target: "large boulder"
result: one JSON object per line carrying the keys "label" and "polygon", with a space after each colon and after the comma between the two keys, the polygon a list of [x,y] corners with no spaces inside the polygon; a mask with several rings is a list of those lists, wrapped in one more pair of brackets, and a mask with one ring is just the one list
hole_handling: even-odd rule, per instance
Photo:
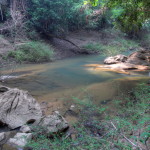
{"label": "large boulder", "polygon": [[69,128],[68,122],[62,117],[58,111],[56,111],[51,115],[47,116],[44,118],[42,120],[39,124],[39,126],[44,128],[44,131],[45,129],[47,133],[50,134],[63,132],[65,129]]}
{"label": "large boulder", "polygon": [[119,54],[121,55],[117,55],[113,57],[107,57],[104,61],[105,64],[116,64],[122,62],[126,62],[127,60],[127,56],[123,55]]}
{"label": "large boulder", "polygon": [[125,62],[137,65],[148,65],[146,66],[150,65],[150,51],[146,50],[141,50],[143,51],[138,51],[133,53],[130,55],[129,56],[127,61]]}
{"label": "large boulder", "polygon": [[1,91],[5,91],[0,94],[0,123],[2,123],[8,125],[9,128],[14,129],[23,125],[27,123],[35,122],[36,120],[40,120],[42,116],[42,112],[40,106],[37,102],[27,91],[23,91],[16,88],[14,89],[8,88],[7,90],[6,86],[4,89],[3,86]]}

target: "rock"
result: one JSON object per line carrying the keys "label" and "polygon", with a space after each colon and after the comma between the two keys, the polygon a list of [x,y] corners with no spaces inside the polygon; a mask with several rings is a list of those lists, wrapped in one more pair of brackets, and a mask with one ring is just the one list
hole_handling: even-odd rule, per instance
{"label": "rock", "polygon": [[29,126],[27,125],[23,125],[20,129],[21,132],[26,133],[31,133],[31,130]]}
{"label": "rock", "polygon": [[122,62],[126,62],[127,58],[127,56],[123,55],[119,54],[121,55],[117,55],[113,57],[107,57],[104,61],[105,64],[114,64]]}
{"label": "rock", "polygon": [[69,110],[74,111],[75,107],[75,105],[71,105]]}
{"label": "rock", "polygon": [[0,95],[0,122],[1,122],[8,125],[9,128],[14,129],[18,127],[22,126],[27,123],[35,122],[37,120],[41,119],[42,115],[42,113],[40,107],[40,106],[36,101],[27,91],[23,91],[16,88],[14,89],[9,89],[8,87],[8,91],[5,92]]}
{"label": "rock", "polygon": [[32,133],[18,133],[13,137],[15,138],[10,138],[8,142],[8,144],[14,147],[21,148],[25,147],[28,141],[31,140],[32,136]]}
{"label": "rock", "polygon": [[143,49],[142,51],[138,51],[133,53],[129,56],[127,61],[125,62],[137,65],[148,65],[146,66],[150,65],[150,51],[146,50],[144,51]]}
{"label": "rock", "polygon": [[0,145],[2,145],[4,140],[5,140],[5,133],[3,132],[1,133],[0,134]]}
{"label": "rock", "polygon": [[1,145],[5,144],[10,137],[11,133],[12,132],[4,132],[0,133],[0,145]]}
{"label": "rock", "polygon": [[147,66],[137,65],[132,64],[128,63],[117,63],[119,64],[105,65],[99,66],[99,68],[104,68],[114,70],[137,70],[142,71],[149,70],[150,68],[150,67]]}
{"label": "rock", "polygon": [[48,116],[44,118],[43,119],[39,124],[39,126],[42,126],[46,131],[46,132],[51,134],[55,133],[59,133],[63,131],[68,128],[69,128],[69,126],[67,122],[59,113],[60,112],[55,111],[53,114]]}

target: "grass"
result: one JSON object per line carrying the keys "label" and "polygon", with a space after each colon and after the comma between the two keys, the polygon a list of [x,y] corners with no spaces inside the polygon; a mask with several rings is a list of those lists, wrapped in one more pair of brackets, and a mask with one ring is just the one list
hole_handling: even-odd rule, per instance
{"label": "grass", "polygon": [[16,50],[14,51],[9,52],[8,57],[7,55],[8,59],[10,57],[14,58],[17,62],[21,62],[25,61],[29,62],[33,62],[37,63],[42,62],[51,61],[53,56],[53,49],[52,47],[41,42],[36,42],[32,41],[34,42],[29,42],[22,45],[18,46]]}
{"label": "grass", "polygon": [[87,50],[88,51],[96,53],[103,53],[103,49],[104,51],[103,46],[104,45],[97,43],[88,43],[88,44],[83,46],[83,48]]}
{"label": "grass", "polygon": [[86,50],[89,51],[102,54],[108,56],[113,56],[129,50],[133,50],[139,47],[139,44],[136,42],[131,40],[125,39],[121,38],[123,39],[119,39],[119,38],[113,41],[108,44],[105,45],[101,43],[88,43],[88,44],[83,46],[84,49],[88,49]]}
{"label": "grass", "polygon": [[[55,150],[79,150],[83,149],[88,150],[109,150],[113,149],[120,150],[132,150],[135,143],[137,149],[143,149],[149,147],[147,142],[150,135],[150,130],[149,121],[150,123],[149,114],[149,110],[150,90],[149,85],[141,84],[128,95],[124,96],[124,100],[115,100],[116,113],[110,116],[107,112],[108,109],[103,108],[103,106],[98,107],[91,103],[91,100],[87,100],[86,103],[76,98],[74,98],[78,105],[82,108],[80,112],[79,122],[71,126],[75,131],[72,138],[65,135],[59,136],[55,135],[54,138],[49,139],[46,135],[40,135],[34,139],[29,142],[27,146],[35,150],[43,150],[41,149],[48,150],[50,149]],[[120,99],[123,97],[120,95]]]}
{"label": "grass", "polygon": [[114,29],[108,29],[110,28],[101,31],[102,36],[103,35],[100,40],[96,42],[92,42],[85,45],[82,47],[88,51],[95,53],[98,53],[107,56],[112,56],[125,52],[125,51],[134,50],[138,49],[140,46],[140,41],[135,40],[127,38],[126,35],[119,31]]}

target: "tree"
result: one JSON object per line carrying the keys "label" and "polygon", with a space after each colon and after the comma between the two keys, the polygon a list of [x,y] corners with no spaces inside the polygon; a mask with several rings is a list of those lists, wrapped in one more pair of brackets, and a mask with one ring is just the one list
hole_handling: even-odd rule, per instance
{"label": "tree", "polygon": [[68,27],[68,18],[70,15],[71,8],[73,1],[74,0],[62,0],[64,1],[56,0],[31,0],[29,7],[30,25],[33,26],[40,31],[55,34],[61,34],[66,31],[66,30]]}
{"label": "tree", "polygon": [[[123,31],[127,33],[129,34],[127,35],[133,36],[135,35],[141,30],[142,26],[143,23],[150,18],[150,1],[148,0],[107,0],[109,1],[101,0],[102,1],[96,0],[87,0],[93,5],[97,5],[101,2],[105,3],[105,7],[106,5],[108,9],[112,9],[114,10],[113,12],[119,14],[114,14],[115,24],[118,27]],[[122,10],[120,11],[114,11],[116,10]]]}

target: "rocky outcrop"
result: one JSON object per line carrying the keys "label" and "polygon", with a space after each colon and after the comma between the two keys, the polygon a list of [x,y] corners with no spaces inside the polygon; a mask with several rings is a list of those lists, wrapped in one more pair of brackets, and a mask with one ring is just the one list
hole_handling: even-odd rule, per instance
{"label": "rocky outcrop", "polygon": [[109,64],[107,65],[114,64],[115,64],[124,62],[129,64],[140,65],[149,66],[150,64],[150,51],[148,50],[140,50],[142,51],[138,51],[133,53],[127,57],[128,56],[122,55],[117,55],[113,57],[108,57],[104,60],[104,64]]}
{"label": "rocky outcrop", "polygon": [[5,91],[0,94],[0,122],[4,124],[8,125],[9,128],[14,129],[23,125],[29,122],[33,122],[37,120],[40,120],[42,116],[42,114],[40,106],[37,102],[27,91],[23,91],[16,88],[14,89],[6,88],[0,88],[1,90],[0,91]]}
{"label": "rocky outcrop", "polygon": [[124,72],[126,70],[132,70],[141,71],[150,70],[150,51],[148,50],[140,50],[142,51],[138,51],[133,53],[127,57],[128,56],[121,55],[117,55],[113,57],[109,57],[104,60],[104,64],[108,64],[106,65],[99,65],[99,69],[100,68],[116,71],[121,70],[119,71]]}
{"label": "rocky outcrop", "polygon": [[113,57],[108,57],[104,60],[104,64],[116,64],[120,62],[126,62],[127,60],[127,56],[123,55],[119,54],[121,55],[117,55]]}
{"label": "rocky outcrop", "polygon": [[47,116],[44,118],[42,120],[39,124],[39,126],[44,128],[44,131],[45,129],[47,133],[51,134],[55,133],[59,133],[63,131],[69,127],[69,125],[66,120],[62,117],[58,111],[56,111],[51,115]]}
{"label": "rocky outcrop", "polygon": [[149,66],[137,65],[129,63],[117,63],[119,64],[106,65],[102,65],[98,67],[101,68],[116,70],[137,70],[142,71],[149,70],[150,68]]}
{"label": "rocky outcrop", "polygon": [[146,66],[150,65],[150,51],[146,50],[145,51],[143,50],[144,51],[139,51],[135,52],[128,56],[128,58],[126,62],[129,63],[137,65],[146,65]]}
{"label": "rocky outcrop", "polygon": [[[28,141],[32,139],[33,135],[36,137],[37,135],[38,137],[40,133],[47,135],[45,136],[53,136],[53,134],[61,133],[65,131],[69,128],[69,125],[67,121],[61,116],[59,112],[55,111],[52,115],[46,116],[43,115],[40,106],[36,101],[27,91],[23,91],[18,89],[17,88],[13,89],[6,87],[2,86],[4,87],[0,87],[0,125],[8,125],[9,129],[14,129],[20,127],[22,128],[18,131],[22,133],[17,133],[14,137],[14,134],[10,136],[10,132],[6,132],[0,133],[0,146],[2,146],[6,143],[14,147],[19,148],[24,148],[28,142]],[[26,123],[33,123],[31,127]],[[35,134],[32,133],[34,132]]]}

